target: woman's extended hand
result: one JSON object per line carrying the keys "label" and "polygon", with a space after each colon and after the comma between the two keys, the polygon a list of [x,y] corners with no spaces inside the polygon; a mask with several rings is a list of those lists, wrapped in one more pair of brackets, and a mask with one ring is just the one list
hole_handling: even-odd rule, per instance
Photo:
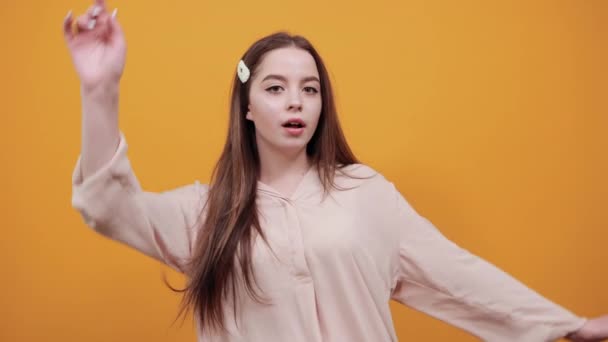
{"label": "woman's extended hand", "polygon": [[599,342],[608,339],[608,315],[604,315],[593,319],[589,319],[583,327],[577,331],[567,336],[568,339],[575,342]]}

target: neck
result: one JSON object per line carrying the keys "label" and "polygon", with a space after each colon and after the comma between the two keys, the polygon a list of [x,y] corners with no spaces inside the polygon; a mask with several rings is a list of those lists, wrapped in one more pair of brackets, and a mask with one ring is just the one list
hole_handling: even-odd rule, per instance
{"label": "neck", "polygon": [[260,161],[260,181],[278,190],[283,193],[288,194],[292,192],[311,166],[311,163],[307,156],[305,147],[296,151],[282,151],[274,149],[266,144],[260,144],[260,140],[258,140],[258,150]]}

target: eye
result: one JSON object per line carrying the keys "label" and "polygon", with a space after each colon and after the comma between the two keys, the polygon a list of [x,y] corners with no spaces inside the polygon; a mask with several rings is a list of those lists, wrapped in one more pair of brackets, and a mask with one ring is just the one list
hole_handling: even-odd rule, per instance
{"label": "eye", "polygon": [[266,88],[266,92],[267,91],[271,93],[278,93],[281,88],[282,90],[282,87],[277,85],[273,86],[272,86],[268,88]]}
{"label": "eye", "polygon": [[312,94],[314,94],[318,93],[318,90],[316,88],[312,87],[306,87],[304,88],[305,92]]}

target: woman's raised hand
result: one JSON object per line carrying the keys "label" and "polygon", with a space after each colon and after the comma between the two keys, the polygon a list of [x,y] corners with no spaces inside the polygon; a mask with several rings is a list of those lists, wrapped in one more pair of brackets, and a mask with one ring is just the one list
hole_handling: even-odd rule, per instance
{"label": "woman's raised hand", "polygon": [[111,85],[118,85],[124,69],[126,54],[126,41],[122,30],[116,18],[116,9],[111,13],[107,12],[104,0],[95,0],[94,4],[90,6],[86,13],[80,16],[74,21],[70,10],[64,20],[63,26],[64,36],[83,89],[90,90]]}

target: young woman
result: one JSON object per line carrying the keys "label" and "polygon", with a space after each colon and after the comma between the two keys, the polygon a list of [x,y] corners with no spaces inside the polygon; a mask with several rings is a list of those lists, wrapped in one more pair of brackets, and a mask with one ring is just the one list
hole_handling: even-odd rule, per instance
{"label": "young woman", "polygon": [[461,328],[487,341],[550,341],[566,336],[575,341],[597,341],[608,336],[607,318],[588,319],[577,316],[546,299],[492,265],[449,241],[426,219],[419,215],[389,181],[371,168],[359,163],[346,143],[338,121],[328,73],[320,56],[305,38],[280,32],[258,40],[244,53],[234,75],[227,140],[209,185],[192,184],[159,194],[142,190],[128,160],[126,139],[118,127],[118,85],[125,64],[126,43],[115,13],[107,13],[103,0],[99,0],[73,24],[71,12],[64,21],[65,38],[81,83],[83,111],[82,151],[74,170],[72,203],[91,228],[108,237],[132,247],[184,273],[188,279],[181,313],[193,308],[202,341],[396,341],[388,302],[391,298]]}

